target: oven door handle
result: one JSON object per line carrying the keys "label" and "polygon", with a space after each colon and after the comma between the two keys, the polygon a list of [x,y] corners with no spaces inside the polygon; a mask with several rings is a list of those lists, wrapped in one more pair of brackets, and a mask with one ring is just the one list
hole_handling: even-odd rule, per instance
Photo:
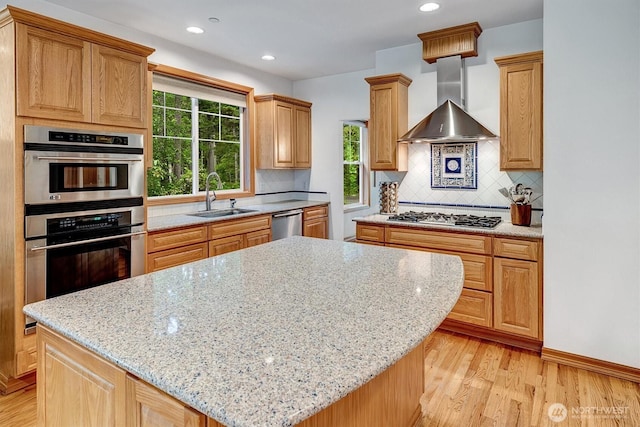
{"label": "oven door handle", "polygon": [[132,237],[140,235],[146,234],[146,231],[140,231],[142,232],[137,232],[104,237],[72,242],[51,245],[41,246],[35,246],[29,249],[30,251],[35,252],[44,250],[61,248],[80,245],[90,243],[105,241],[120,238]]}
{"label": "oven door handle", "polygon": [[140,162],[143,160],[141,155],[140,158],[113,158],[91,157],[76,157],[66,156],[68,157],[60,156],[37,156],[37,160],[54,160],[73,161],[84,162],[88,161],[109,162]]}

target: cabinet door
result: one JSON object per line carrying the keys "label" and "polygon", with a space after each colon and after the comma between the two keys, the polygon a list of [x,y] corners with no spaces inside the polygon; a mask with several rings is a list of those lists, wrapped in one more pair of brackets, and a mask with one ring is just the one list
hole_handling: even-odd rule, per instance
{"label": "cabinet door", "polygon": [[127,423],[127,427],[150,427],[154,426],[177,427],[205,427],[206,423],[206,417],[202,414],[185,405],[168,395],[141,381],[129,375],[126,378],[127,401],[126,405]]}
{"label": "cabinet door", "polygon": [[47,427],[70,426],[109,426],[116,427],[125,425],[125,396],[126,372],[38,324],[38,372],[37,389],[38,411],[38,425]]}
{"label": "cabinet door", "polygon": [[296,137],[295,142],[295,168],[311,168],[311,112],[310,108],[295,106],[294,112],[296,120],[295,121],[295,133]]}
{"label": "cabinet door", "polygon": [[271,229],[265,229],[246,234],[246,247],[251,247],[270,242],[272,238]]}
{"label": "cabinet door", "polygon": [[371,170],[392,170],[396,168],[397,145],[395,131],[397,124],[397,110],[395,107],[396,94],[394,92],[394,83],[388,83],[371,87],[370,94],[370,102],[371,116],[369,124],[370,160],[370,164]]}
{"label": "cabinet door", "polygon": [[459,299],[447,318],[487,327],[492,327],[492,293],[463,288]]}
{"label": "cabinet door", "polygon": [[295,165],[295,156],[293,143],[294,133],[294,107],[290,104],[282,102],[276,101],[275,106],[275,132],[276,134],[274,148],[274,166],[284,168],[293,168]]}
{"label": "cabinet door", "polygon": [[319,238],[324,239],[328,238],[328,217],[322,217],[304,221],[303,226],[303,236]]}
{"label": "cabinet door", "polygon": [[96,123],[142,128],[146,128],[147,116],[147,61],[144,57],[93,44],[92,49],[93,79],[92,98],[92,120]]}
{"label": "cabinet door", "polygon": [[21,116],[56,119],[62,118],[73,121],[90,122],[91,118],[91,50],[90,43],[81,40],[16,23],[17,85],[17,114]]}
{"label": "cabinet door", "polygon": [[246,235],[242,234],[216,239],[209,241],[209,256],[214,256],[242,249],[245,247],[245,236]]}
{"label": "cabinet door", "polygon": [[540,293],[538,279],[538,264],[534,262],[499,258],[494,258],[494,325],[495,329],[540,339],[539,332],[539,326],[540,312],[539,299]]}
{"label": "cabinet door", "polygon": [[523,55],[524,64],[512,63],[500,67],[501,95],[501,107],[500,164],[501,170],[542,170],[542,53],[538,53],[540,59],[536,61],[529,60],[531,55]]}

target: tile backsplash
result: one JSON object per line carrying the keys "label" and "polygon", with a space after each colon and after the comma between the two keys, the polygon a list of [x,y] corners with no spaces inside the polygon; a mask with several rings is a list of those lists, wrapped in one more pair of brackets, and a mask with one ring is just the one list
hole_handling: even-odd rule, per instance
{"label": "tile backsplash", "polygon": [[[477,173],[478,189],[431,189],[431,145],[422,143],[409,144],[409,166],[407,172],[376,172],[374,200],[378,197],[379,182],[396,181],[400,183],[399,192],[400,210],[415,209],[448,212],[465,210],[478,211],[476,214],[502,216],[507,219],[509,215],[509,201],[498,191],[502,187],[509,188],[517,183],[521,183],[526,187],[532,188],[534,198],[542,195],[543,185],[543,172],[505,172],[499,170],[499,140],[478,141],[478,168]],[[533,207],[535,211],[533,221],[539,222],[543,205],[543,196],[533,202]]]}

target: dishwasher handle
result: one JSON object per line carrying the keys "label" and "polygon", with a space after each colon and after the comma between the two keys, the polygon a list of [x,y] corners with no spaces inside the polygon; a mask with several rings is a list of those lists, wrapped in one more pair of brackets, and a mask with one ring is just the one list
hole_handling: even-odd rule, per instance
{"label": "dishwasher handle", "polygon": [[282,212],[277,213],[272,215],[272,218],[279,218],[297,215],[304,213],[302,209],[296,209],[294,210],[293,210]]}

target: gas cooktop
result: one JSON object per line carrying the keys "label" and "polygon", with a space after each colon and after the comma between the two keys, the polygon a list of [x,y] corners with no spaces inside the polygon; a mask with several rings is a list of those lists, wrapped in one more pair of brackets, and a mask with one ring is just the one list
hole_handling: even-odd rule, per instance
{"label": "gas cooktop", "polygon": [[408,222],[430,224],[457,226],[483,228],[495,228],[501,221],[501,217],[494,217],[454,214],[447,214],[427,212],[408,211],[400,214],[389,216],[388,221]]}

